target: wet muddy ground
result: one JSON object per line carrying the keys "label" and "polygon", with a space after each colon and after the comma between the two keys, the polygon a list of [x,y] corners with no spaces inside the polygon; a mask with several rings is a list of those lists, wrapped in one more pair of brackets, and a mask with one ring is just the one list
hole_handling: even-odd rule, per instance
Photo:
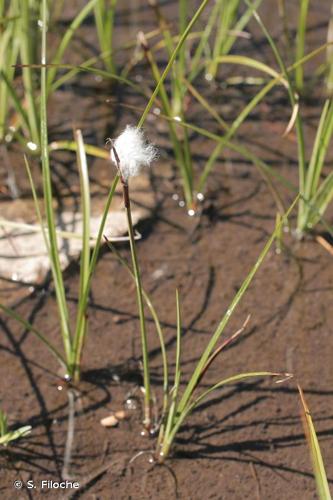
{"label": "wet muddy ground", "polygon": [[[83,381],[69,393],[75,398],[74,442],[69,466],[64,471],[64,453],[68,427],[69,401],[66,389],[59,390],[60,381],[58,367],[42,344],[11,320],[1,318],[1,405],[15,425],[32,424],[32,434],[0,454],[0,493],[2,498],[194,499],[313,499],[317,494],[301,420],[297,383],[303,387],[316,425],[330,483],[333,479],[333,435],[332,296],[333,284],[332,257],[311,236],[300,243],[290,235],[285,236],[286,251],[279,255],[272,249],[226,329],[225,336],[231,335],[251,313],[250,323],[241,338],[216,360],[202,382],[203,388],[227,376],[246,371],[270,370],[294,373],[294,378],[280,385],[260,380],[236,385],[212,395],[186,422],[177,438],[173,454],[165,466],[152,466],[147,458],[156,441],[140,436],[139,362],[140,358],[139,325],[133,284],[126,271],[106,248],[103,252],[96,269],[91,296],[89,334],[83,360]],[[211,177],[200,217],[189,218],[171,196],[181,193],[171,151],[166,148],[165,127],[156,117],[150,117],[146,124],[147,136],[161,147],[160,159],[149,174],[149,198],[153,192],[155,202],[149,216],[138,228],[142,235],[138,248],[144,286],[158,311],[166,335],[169,360],[174,368],[176,329],[175,288],[180,290],[183,316],[182,378],[186,381],[209,338],[274,228],[276,209],[271,194],[255,167],[229,151],[219,160]],[[139,112],[130,112],[118,103],[127,102],[143,108],[146,103],[131,91],[114,88],[112,98],[118,105],[106,103],[112,91],[90,77],[80,75],[51,101],[50,135],[52,140],[70,136],[73,124],[82,128],[87,142],[102,145],[106,136],[115,135],[128,122],[135,123]],[[297,182],[296,136],[281,137],[290,114],[284,92],[276,89],[254,113],[240,132],[242,139],[289,180]],[[1,280],[1,294],[21,314],[59,344],[59,327],[52,284],[47,283],[22,296],[20,291],[6,291],[12,284]],[[205,94],[228,119],[235,115],[254,89],[238,86],[225,89],[200,82]],[[59,152],[52,162],[58,197],[68,200],[78,187],[73,156]],[[146,7],[128,14],[121,6],[117,40],[136,29],[150,30],[154,22]],[[90,166],[94,196],[104,200],[112,176],[111,166],[100,160],[90,159]],[[311,12],[310,48],[324,42],[329,6],[322,5]],[[153,322],[148,320],[154,390],[161,401],[162,366]],[[320,111],[321,94],[314,88],[305,108],[309,149]],[[104,429],[99,422],[108,413],[122,408],[130,394],[135,404],[129,418],[113,429]],[[88,57],[95,48],[92,23],[85,23],[75,40],[78,48],[75,57]],[[71,315],[74,319],[79,281],[77,264],[73,263],[66,273],[66,286]],[[40,487],[40,480],[60,480],[61,475],[80,482],[80,490],[58,491]],[[194,134],[192,140],[195,162],[199,171],[213,145]],[[254,34],[249,55],[269,54],[269,46],[252,22],[247,29]],[[193,102],[189,116],[190,120],[213,131],[219,129]],[[279,28],[270,15],[274,2],[264,1],[262,12],[277,37]],[[12,485],[15,480],[34,481],[36,489],[15,491]],[[29,204],[29,190],[23,176],[18,176],[23,203]],[[22,167],[19,151],[11,153],[17,173]],[[125,243],[117,247],[128,260],[131,256]],[[134,72],[149,80],[147,72],[142,64]],[[167,12],[174,13],[174,3],[170,3]],[[292,200],[292,194],[285,192],[286,201]],[[70,18],[71,12],[64,12],[64,20]]]}

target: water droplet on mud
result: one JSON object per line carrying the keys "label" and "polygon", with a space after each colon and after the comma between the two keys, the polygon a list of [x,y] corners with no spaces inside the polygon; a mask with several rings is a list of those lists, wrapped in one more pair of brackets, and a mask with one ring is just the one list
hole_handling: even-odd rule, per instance
{"label": "water droplet on mud", "polygon": [[208,81],[212,81],[213,79],[213,75],[209,73],[206,73],[205,75],[205,79]]}
{"label": "water droplet on mud", "polygon": [[59,385],[58,384],[57,389],[58,391],[62,391],[63,390],[63,386]]}
{"label": "water droplet on mud", "polygon": [[183,208],[184,206],[185,208],[185,203],[182,199],[180,202],[179,200],[179,207]]}
{"label": "water droplet on mud", "polygon": [[197,196],[198,201],[202,202],[203,200],[204,202],[204,198],[205,198],[203,193],[197,193],[196,198]]}
{"label": "water droplet on mud", "polygon": [[137,400],[136,402],[135,398],[130,398],[126,399],[126,400],[124,404],[125,408],[125,409],[133,411],[137,409]]}
{"label": "water droplet on mud", "polygon": [[172,195],[172,198],[174,201],[178,201],[179,199],[179,195],[175,193]]}
{"label": "water droplet on mud", "polygon": [[156,115],[160,115],[161,111],[158,107],[155,107],[153,111],[154,114]]}
{"label": "water droplet on mud", "polygon": [[67,382],[70,382],[71,381],[71,377],[67,372],[64,376],[64,380]]}
{"label": "water droplet on mud", "polygon": [[28,146],[26,147],[32,151],[36,151],[38,147],[34,142],[30,141],[26,144]]}
{"label": "water droplet on mud", "polygon": [[147,437],[149,434],[147,430],[146,429],[142,429],[140,433],[141,436],[143,437]]}
{"label": "water droplet on mud", "polygon": [[188,214],[191,218],[192,217],[195,215],[195,210],[191,209],[188,210]]}
{"label": "water droplet on mud", "polygon": [[13,273],[11,277],[11,278],[13,281],[17,281],[18,279],[18,274],[17,273]]}

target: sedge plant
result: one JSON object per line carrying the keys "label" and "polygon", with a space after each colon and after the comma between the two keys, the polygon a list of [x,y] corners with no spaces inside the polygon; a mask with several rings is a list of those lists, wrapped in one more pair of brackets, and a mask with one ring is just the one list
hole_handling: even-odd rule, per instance
{"label": "sedge plant", "polygon": [[[12,0],[8,3],[0,2],[0,100],[1,104],[0,113],[0,143],[6,144],[16,140],[29,154],[40,155],[40,118],[38,106],[39,97],[38,92],[39,77],[37,61],[37,55],[40,49],[40,32],[43,28],[43,20],[39,14],[41,2],[34,0]],[[85,19],[97,5],[98,0],[90,0],[75,17],[63,35],[50,62],[51,66],[47,78],[47,95],[50,96],[54,90],[53,85],[57,71],[57,67],[62,61],[64,54],[77,30]],[[18,82],[19,70],[22,75],[22,81],[21,88],[18,88]]]}
{"label": "sedge plant", "polygon": [[[280,234],[281,228],[296,203],[297,198],[292,205],[277,224],[275,230],[262,251],[257,261],[249,273],[211,337],[181,395],[180,390],[182,368],[181,363],[181,336],[182,326],[179,296],[176,292],[177,340],[174,383],[170,391],[168,379],[164,380],[164,401],[161,420],[158,424],[159,434],[156,455],[156,459],[162,462],[169,454],[172,445],[179,429],[187,417],[211,392],[229,384],[256,377],[282,377],[279,373],[267,371],[243,373],[221,380],[202,393],[196,394],[202,379],[212,363],[226,346],[237,338],[243,330],[243,327],[229,339],[218,346],[218,342],[234,311],[256,274],[276,237]],[[139,173],[142,166],[149,165],[154,159],[156,155],[154,148],[145,142],[142,132],[138,128],[128,127],[111,145],[111,157],[116,166],[122,183],[124,203],[127,216],[132,264],[131,274],[135,282],[140,322],[143,368],[144,400],[144,412],[143,425],[150,432],[156,432],[156,424],[152,420],[151,414],[152,408],[152,395],[149,364],[149,348],[146,327],[144,304],[145,300],[153,315],[162,348],[163,369],[164,377],[168,377],[168,371],[166,351],[160,324],[157,314],[143,289],[133,230],[129,189],[128,185],[130,177]],[[289,377],[288,373],[282,376]]]}
{"label": "sedge plant", "polygon": [[118,180],[117,175],[110,189],[102,216],[100,226],[93,251],[90,253],[90,195],[88,169],[83,138],[80,130],[75,131],[77,158],[80,180],[83,229],[81,237],[82,241],[82,248],[80,266],[80,276],[78,304],[76,319],[74,327],[70,319],[64,284],[64,278],[60,263],[58,248],[58,236],[53,205],[53,196],[50,161],[48,146],[47,117],[47,62],[46,58],[47,8],[47,0],[42,1],[42,42],[40,79],[41,83],[40,100],[40,118],[41,128],[40,133],[44,207],[46,222],[42,220],[41,210],[28,161],[25,159],[28,174],[35,204],[36,212],[42,231],[46,247],[49,257],[51,272],[53,280],[58,311],[60,328],[63,346],[63,354],[48,340],[47,336],[21,317],[13,310],[0,304],[0,308],[8,315],[15,319],[40,339],[59,362],[64,370],[65,378],[79,381],[82,354],[88,329],[87,318],[87,313],[89,294],[93,272],[96,265],[106,220]]}
{"label": "sedge plant", "polygon": [[[179,295],[177,291],[176,298],[177,324],[177,344],[174,383],[170,391],[168,390],[169,384],[168,380],[164,380],[164,400],[162,416],[158,426],[159,430],[157,449],[157,459],[162,462],[168,455],[176,434],[186,418],[211,392],[227,384],[254,377],[274,377],[282,375],[275,372],[255,372],[238,374],[222,380],[205,391],[198,395],[197,392],[200,382],[212,363],[224,348],[240,334],[243,328],[230,339],[217,346],[220,338],[233,313],[263,261],[276,237],[280,234],[281,229],[297,200],[278,222],[272,235],[266,244],[258,259],[240,288],[212,336],[200,358],[180,398],[181,370],[181,336],[182,326]],[[116,165],[123,188],[124,205],[126,210],[132,262],[132,269],[131,274],[135,282],[140,322],[143,368],[144,400],[144,414],[143,423],[145,428],[151,432],[156,431],[156,425],[152,420],[151,414],[152,408],[152,395],[149,364],[149,350],[145,319],[144,302],[146,302],[153,315],[161,344],[164,369],[164,376],[168,378],[168,370],[166,353],[161,326],[156,313],[143,289],[132,222],[129,188],[129,181],[130,177],[139,173],[142,166],[149,165],[156,158],[156,153],[153,147],[145,141],[141,130],[127,126],[123,133],[113,142],[111,148],[111,159]]]}
{"label": "sedge plant", "polygon": [[[185,201],[189,215],[195,215],[197,203],[203,199],[202,190],[202,185],[196,190],[195,173],[188,130],[179,127],[177,123],[186,121],[188,87],[204,68],[201,61],[210,61],[206,73],[207,79],[215,78],[218,67],[221,62],[219,58],[224,54],[229,53],[240,31],[245,27],[252,15],[254,9],[260,5],[261,0],[257,0],[254,6],[247,7],[236,23],[239,0],[228,1],[220,0],[211,8],[204,32],[193,33],[193,39],[199,38],[199,42],[191,54],[189,39],[182,44],[170,74],[170,84],[169,89],[162,83],[159,89],[159,94],[163,114],[168,118],[168,130],[170,140],[175,157],[175,161],[180,173]],[[169,23],[164,17],[156,1],[149,0],[155,12],[159,27],[163,37],[163,44],[169,57],[173,54],[177,39],[182,38],[187,24],[189,7],[187,0],[180,0],[179,5],[179,35],[174,37],[169,28]],[[161,48],[161,42],[154,47],[150,46],[142,32],[139,37],[142,48],[149,65],[156,84],[160,81],[161,75],[156,61],[155,52]],[[207,161],[209,166],[213,165],[217,156],[214,150]],[[212,52],[209,46],[212,32],[216,32],[214,46]],[[208,52],[213,54],[207,57]],[[180,204],[185,204],[181,199]]]}
{"label": "sedge plant", "polygon": [[[6,9],[6,2],[1,2],[0,9],[0,16],[1,20],[0,27],[0,99],[1,104],[0,113],[0,142],[7,144],[14,139],[20,142],[24,147],[33,152],[39,148],[39,117],[34,98],[36,87],[35,75],[30,65],[35,61],[35,57],[39,30],[37,22],[37,17],[39,2],[35,1],[25,1],[11,0]],[[19,62],[23,65],[22,70],[22,92],[17,92],[15,80],[17,74],[15,67]]]}
{"label": "sedge plant", "polygon": [[[304,123],[299,109],[298,98],[289,74],[276,44],[270,35],[259,14],[255,11],[254,16],[259,25],[266,37],[271,47],[276,60],[284,77],[288,82],[288,93],[290,101],[295,117],[294,121],[296,130],[298,159],[299,185],[300,201],[299,200],[296,234],[300,238],[307,232],[312,230],[319,221],[323,221],[323,216],[327,208],[333,197],[333,171],[323,177],[326,159],[333,132],[333,100],[330,96],[326,101],[323,107],[319,123],[317,128],[316,135],[309,162],[307,161],[306,152],[306,143],[304,129]],[[248,5],[251,5],[251,1],[245,0]]]}

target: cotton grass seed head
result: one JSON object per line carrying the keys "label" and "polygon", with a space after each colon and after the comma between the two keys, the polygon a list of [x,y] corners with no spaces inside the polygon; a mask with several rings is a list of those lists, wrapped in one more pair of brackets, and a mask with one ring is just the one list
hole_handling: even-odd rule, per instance
{"label": "cotton grass seed head", "polygon": [[[157,158],[157,151],[155,147],[147,142],[141,129],[133,126],[127,125],[125,129],[113,143],[113,147],[111,149],[111,159],[120,169],[123,179],[127,182],[130,177],[138,175],[143,167],[148,166]],[[115,156],[114,149],[117,151]]]}

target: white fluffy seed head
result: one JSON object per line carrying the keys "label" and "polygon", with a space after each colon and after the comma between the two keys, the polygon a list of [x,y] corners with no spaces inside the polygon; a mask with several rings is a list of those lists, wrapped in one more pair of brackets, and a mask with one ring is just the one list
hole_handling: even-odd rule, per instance
{"label": "white fluffy seed head", "polygon": [[[113,144],[119,159],[121,173],[125,181],[130,177],[138,175],[144,166],[150,166],[153,161],[157,158],[157,151],[153,145],[147,142],[141,129],[128,125],[127,125],[125,129],[118,137]],[[111,148],[111,159],[118,167],[113,148]]]}

